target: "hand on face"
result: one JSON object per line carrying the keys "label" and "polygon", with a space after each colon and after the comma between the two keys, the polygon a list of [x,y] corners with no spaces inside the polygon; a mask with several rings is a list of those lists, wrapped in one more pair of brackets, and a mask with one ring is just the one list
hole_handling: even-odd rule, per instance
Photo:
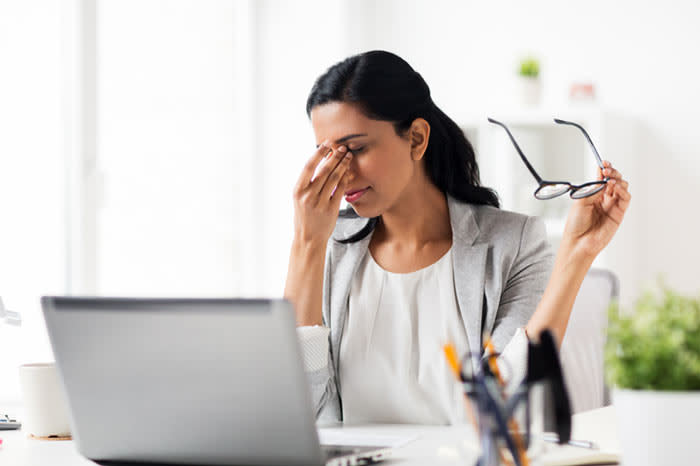
{"label": "hand on face", "polygon": [[332,233],[338,216],[340,203],[347,185],[347,171],[353,156],[344,145],[332,150],[330,142],[323,142],[304,167],[295,187],[293,196],[295,212],[294,218],[295,228],[295,235],[301,240],[324,245]]}
{"label": "hand on face", "polygon": [[628,191],[629,183],[623,179],[619,171],[613,168],[609,161],[604,161],[604,170],[598,169],[598,179],[603,180],[606,176],[610,179],[604,189],[592,196],[574,201],[568,215],[563,239],[573,246],[577,250],[593,258],[600,253],[611,240],[619,227],[631,200],[631,195]]}

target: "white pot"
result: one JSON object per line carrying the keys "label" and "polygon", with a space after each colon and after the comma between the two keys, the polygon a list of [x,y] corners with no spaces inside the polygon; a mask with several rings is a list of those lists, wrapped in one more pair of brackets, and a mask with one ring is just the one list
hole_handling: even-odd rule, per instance
{"label": "white pot", "polygon": [[623,464],[637,466],[696,465],[700,463],[698,456],[698,444],[700,440],[700,391],[690,392],[679,392],[614,389],[613,394]]}
{"label": "white pot", "polygon": [[535,106],[539,105],[541,97],[541,88],[542,88],[540,79],[531,77],[518,76],[517,83],[519,98],[522,105],[527,106]]}

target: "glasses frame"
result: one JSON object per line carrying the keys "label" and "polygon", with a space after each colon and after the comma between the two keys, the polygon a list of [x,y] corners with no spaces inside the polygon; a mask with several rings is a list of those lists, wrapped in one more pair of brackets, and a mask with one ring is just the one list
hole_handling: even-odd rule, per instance
{"label": "glasses frame", "polygon": [[[609,178],[607,177],[601,180],[584,183],[579,185],[575,185],[567,181],[558,181],[544,180],[532,166],[524,154],[508,127],[504,123],[488,117],[488,122],[501,126],[507,133],[510,139],[525,165],[536,180],[538,184],[538,188],[534,191],[534,197],[540,200],[549,200],[560,196],[568,192],[572,199],[582,199],[596,194],[606,187]],[[592,150],[598,165],[602,170],[605,168],[601,158],[593,142],[585,129],[580,125],[570,121],[554,118],[554,123],[573,126],[579,129],[584,135]],[[538,193],[549,186],[558,186],[567,186],[569,188],[553,195],[542,195]],[[576,193],[587,187],[597,185],[599,186],[589,192],[577,196]]]}

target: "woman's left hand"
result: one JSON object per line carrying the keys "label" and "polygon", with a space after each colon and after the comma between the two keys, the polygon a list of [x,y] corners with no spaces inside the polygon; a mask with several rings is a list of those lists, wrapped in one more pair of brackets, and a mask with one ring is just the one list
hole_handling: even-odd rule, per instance
{"label": "woman's left hand", "polygon": [[604,170],[598,168],[598,179],[610,178],[604,189],[592,196],[574,201],[568,215],[562,241],[566,241],[575,251],[583,254],[592,259],[600,253],[611,240],[619,227],[631,200],[631,195],[628,191],[628,183],[617,170],[613,168],[609,161],[604,161]]}

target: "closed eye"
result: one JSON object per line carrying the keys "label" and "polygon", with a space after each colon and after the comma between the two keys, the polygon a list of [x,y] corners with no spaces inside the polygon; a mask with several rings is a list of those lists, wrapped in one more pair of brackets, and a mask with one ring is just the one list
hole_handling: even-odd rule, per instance
{"label": "closed eye", "polygon": [[365,146],[361,146],[363,147],[352,148],[348,148],[349,152],[350,152],[354,155],[361,153],[365,150]]}

